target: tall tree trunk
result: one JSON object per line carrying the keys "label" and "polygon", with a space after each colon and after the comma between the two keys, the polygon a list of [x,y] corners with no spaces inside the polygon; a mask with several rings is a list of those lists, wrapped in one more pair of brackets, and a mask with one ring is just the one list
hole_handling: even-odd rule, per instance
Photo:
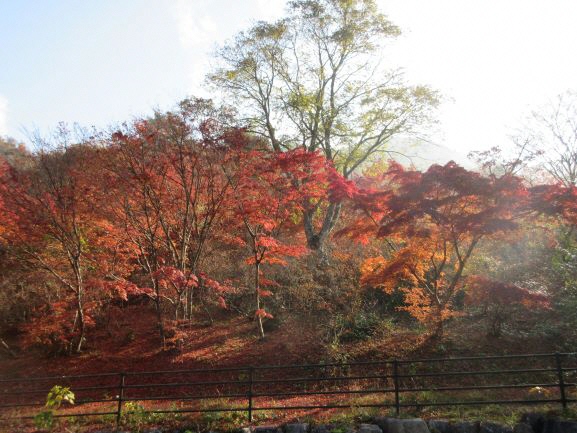
{"label": "tall tree trunk", "polygon": [[[256,262],[255,267],[255,285],[256,303],[256,307],[257,311],[261,309],[260,298],[260,277],[259,273],[260,267],[260,263]],[[257,325],[258,329],[261,339],[265,337],[262,318],[259,313],[257,316]]]}
{"label": "tall tree trunk", "polygon": [[[83,302],[82,298],[83,294],[83,280],[81,262],[80,258],[82,254],[79,252],[78,254],[73,256],[72,266],[74,271],[76,283],[76,291],[75,289],[77,311],[75,321],[78,319],[79,329],[79,334],[75,349],[76,354],[81,352],[83,343],[85,339],[85,317],[83,307]],[[77,251],[81,251],[80,246]]]}
{"label": "tall tree trunk", "polygon": [[209,308],[204,300],[201,300],[203,310],[204,310],[208,318],[209,322],[211,326],[214,325],[214,320],[211,313]]}
{"label": "tall tree trunk", "polygon": [[187,289],[186,308],[186,317],[190,322],[192,319],[192,313],[193,301],[194,289],[195,288],[191,287]]}
{"label": "tall tree trunk", "polygon": [[[192,309],[193,305],[194,287],[190,286],[186,292],[185,305],[185,309],[184,318],[191,322],[192,320]],[[194,259],[191,265],[190,269],[192,274],[197,275],[197,270],[198,254]],[[201,282],[199,279],[199,285]]]}
{"label": "tall tree trunk", "polygon": [[314,216],[317,210],[313,209],[307,210],[304,213],[304,228],[309,249],[314,250],[323,250],[325,244],[330,234],[338,221],[342,205],[339,203],[330,203],[325,211],[321,227],[317,232],[314,226]]}
{"label": "tall tree trunk", "polygon": [[[78,307],[75,312],[75,314],[73,322],[71,329],[71,333],[74,333],[76,329],[78,321],[78,317],[79,313],[78,312]],[[73,338],[69,343],[68,348],[68,355],[71,356],[74,352],[75,346],[75,342]]]}
{"label": "tall tree trunk", "polygon": [[178,321],[179,313],[181,302],[180,295],[175,303],[174,310],[174,318],[175,322]]}
{"label": "tall tree trunk", "polygon": [[440,340],[443,338],[444,330],[443,308],[443,306],[439,304],[438,304],[436,310],[437,308],[437,312],[435,328],[432,338],[435,340]]}
{"label": "tall tree trunk", "polygon": [[76,294],[77,308],[77,314],[79,326],[79,335],[77,344],[75,349],[76,353],[80,353],[82,348],[83,343],[85,338],[85,320],[82,301],[82,290],[83,289],[79,288]]}
{"label": "tall tree trunk", "polygon": [[15,353],[11,350],[7,343],[2,339],[0,339],[0,347],[4,349],[12,358],[16,358],[17,357]]}
{"label": "tall tree trunk", "polygon": [[155,301],[155,305],[157,316],[157,322],[159,330],[159,333],[161,341],[161,348],[165,348],[165,335],[161,308],[160,297],[158,288],[156,285],[155,290],[156,294]]}

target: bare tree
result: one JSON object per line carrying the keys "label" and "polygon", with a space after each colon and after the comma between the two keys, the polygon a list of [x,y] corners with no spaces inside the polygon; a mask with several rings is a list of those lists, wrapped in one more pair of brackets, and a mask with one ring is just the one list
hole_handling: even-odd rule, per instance
{"label": "bare tree", "polygon": [[514,139],[517,146],[521,147],[539,163],[542,169],[557,181],[568,187],[577,185],[577,92],[569,90],[559,95],[544,106],[532,112],[528,119],[526,127]]}

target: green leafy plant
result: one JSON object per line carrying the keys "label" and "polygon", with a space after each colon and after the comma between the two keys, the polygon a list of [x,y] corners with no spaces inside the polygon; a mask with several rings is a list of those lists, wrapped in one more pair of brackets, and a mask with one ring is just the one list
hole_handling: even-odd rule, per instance
{"label": "green leafy plant", "polygon": [[123,424],[128,426],[136,431],[140,431],[140,428],[147,424],[149,420],[149,415],[143,406],[135,402],[126,402],[124,408],[123,420]]}
{"label": "green leafy plant", "polygon": [[34,417],[34,423],[37,428],[42,429],[50,429],[53,427],[54,423],[54,417],[52,411],[43,411],[39,413]]}
{"label": "green leafy plant", "polygon": [[45,410],[41,412],[34,417],[34,422],[37,428],[42,428],[51,429],[55,423],[54,411],[60,408],[63,403],[75,404],[75,396],[69,387],[63,387],[58,385],[54,385],[47,395],[45,406]]}
{"label": "green leafy plant", "polygon": [[65,402],[70,404],[74,404],[75,400],[75,396],[69,387],[64,387],[56,385],[49,391],[47,396],[46,405],[47,408],[56,410]]}
{"label": "green leafy plant", "polygon": [[[122,420],[122,424],[137,432],[149,425],[161,423],[171,423],[179,421],[182,419],[181,414],[175,413],[156,413],[148,411],[144,406],[136,402],[130,401],[125,403],[123,413]],[[170,410],[176,411],[178,409],[175,403],[170,405]]]}

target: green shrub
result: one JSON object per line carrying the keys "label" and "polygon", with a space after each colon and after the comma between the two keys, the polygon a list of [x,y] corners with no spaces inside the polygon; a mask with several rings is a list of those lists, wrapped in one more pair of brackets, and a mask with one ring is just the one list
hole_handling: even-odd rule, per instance
{"label": "green shrub", "polygon": [[344,331],[341,336],[340,341],[353,341],[366,340],[375,334],[380,325],[381,319],[378,314],[363,311],[357,314],[353,317],[344,321]]}
{"label": "green shrub", "polygon": [[51,429],[55,423],[54,411],[60,408],[63,403],[75,404],[75,394],[67,387],[63,387],[55,384],[49,392],[46,399],[45,410],[37,414],[34,418],[34,423],[37,428],[42,429]]}

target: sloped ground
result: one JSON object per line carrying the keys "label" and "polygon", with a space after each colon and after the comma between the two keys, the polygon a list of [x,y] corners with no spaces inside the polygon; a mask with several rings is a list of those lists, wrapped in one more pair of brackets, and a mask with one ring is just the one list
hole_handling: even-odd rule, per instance
{"label": "sloped ground", "polygon": [[[183,341],[179,351],[174,348],[162,351],[153,309],[140,306],[130,306],[113,314],[106,329],[97,329],[90,332],[84,353],[72,356],[46,357],[35,349],[21,350],[17,359],[4,358],[0,362],[0,375],[6,377],[39,376],[53,374],[74,374],[107,372],[204,368],[219,366],[236,366],[314,362],[322,355],[322,344],[313,324],[291,323],[269,332],[264,340],[257,338],[255,323],[247,318],[225,312],[215,319],[214,325],[208,325],[204,317],[191,323],[182,322],[177,326],[178,337]],[[11,345],[16,346],[19,341],[11,340]]]}
{"label": "sloped ground", "polygon": [[[0,377],[14,377],[132,371],[211,368],[215,367],[301,364],[336,360],[343,361],[438,357],[492,354],[536,353],[553,352],[559,350],[558,341],[533,334],[505,335],[500,338],[487,338],[482,324],[473,324],[469,321],[458,321],[447,327],[448,333],[441,342],[429,342],[423,330],[401,324],[380,329],[370,338],[343,343],[335,348],[323,342],[321,324],[328,319],[321,316],[305,320],[284,319],[276,329],[269,330],[264,340],[258,338],[254,321],[227,311],[219,312],[210,326],[205,316],[199,316],[191,322],[180,322],[172,333],[172,340],[181,339],[179,350],[174,349],[174,343],[164,350],[160,346],[153,307],[129,306],[112,310],[107,325],[90,331],[84,353],[72,356],[47,357],[35,349],[19,350],[17,359],[0,358]],[[18,338],[8,341],[12,347],[18,347]]]}
{"label": "sloped ground", "polygon": [[[229,312],[221,312],[212,325],[208,325],[206,317],[199,316],[191,323],[181,321],[172,337],[182,339],[180,350],[160,348],[153,308],[131,306],[112,311],[107,325],[94,330],[90,334],[86,351],[82,354],[68,357],[45,357],[35,350],[21,351],[17,359],[0,360],[0,378],[129,371],[199,369],[203,368],[315,363],[330,359],[345,360],[371,360],[393,358],[417,358],[535,352],[555,352],[555,342],[535,335],[506,334],[502,339],[486,338],[482,324],[471,325],[470,321],[457,321],[448,326],[449,331],[443,342],[429,343],[421,329],[400,324],[379,329],[371,338],[344,343],[338,348],[325,347],[322,337],[321,325],[328,317],[317,317],[308,321],[284,319],[278,328],[270,330],[263,341],[257,337],[254,321]],[[292,419],[297,416],[320,418],[336,416],[336,411],[310,410],[305,413],[274,413],[274,421]],[[307,405],[312,403],[313,397],[296,396],[282,402],[286,405]],[[314,397],[315,402],[330,403],[330,397]],[[218,421],[226,423],[239,420],[224,417]],[[356,404],[373,400],[355,398]],[[91,409],[90,404],[82,407],[83,411]],[[16,347],[17,339],[9,342]],[[171,405],[167,401],[166,410]]]}

